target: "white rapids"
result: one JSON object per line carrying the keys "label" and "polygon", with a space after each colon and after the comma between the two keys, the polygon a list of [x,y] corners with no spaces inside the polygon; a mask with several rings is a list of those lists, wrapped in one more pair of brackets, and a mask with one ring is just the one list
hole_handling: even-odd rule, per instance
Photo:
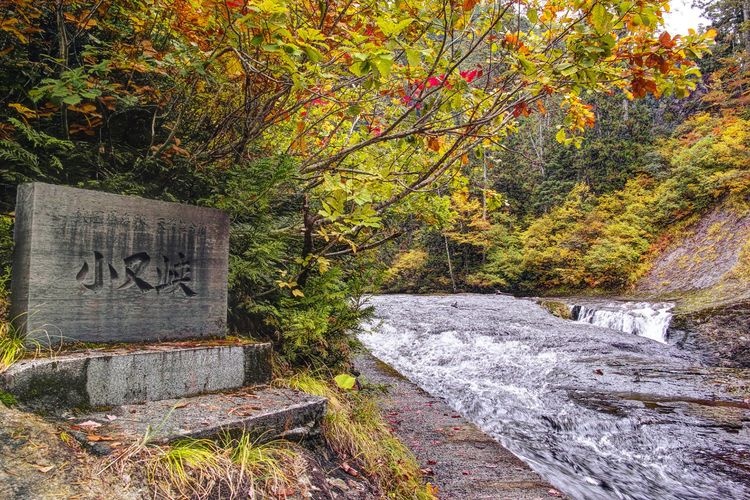
{"label": "white rapids", "polygon": [[556,318],[532,301],[496,295],[461,295],[441,296],[392,295],[371,297],[376,316],[363,324],[359,338],[371,352],[436,397],[444,398],[450,405],[530,465],[559,489],[574,499],[750,499],[750,406],[742,400],[740,388],[749,386],[750,370],[732,370],[701,366],[699,358],[675,347],[605,328]]}
{"label": "white rapids", "polygon": [[658,342],[667,343],[667,334],[672,315],[671,311],[675,305],[671,303],[659,303],[655,304],[640,302],[611,302],[597,305],[590,304],[573,306],[571,310],[574,320],[581,323],[586,323],[631,334],[635,334]]}

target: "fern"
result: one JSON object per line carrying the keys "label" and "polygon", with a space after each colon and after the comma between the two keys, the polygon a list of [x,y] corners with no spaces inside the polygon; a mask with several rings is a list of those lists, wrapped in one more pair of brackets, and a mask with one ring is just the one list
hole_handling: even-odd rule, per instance
{"label": "fern", "polygon": [[19,120],[11,117],[8,122],[13,125],[17,134],[17,140],[0,139],[0,163],[10,167],[0,169],[0,177],[4,181],[11,183],[27,182],[32,180],[49,178],[50,171],[59,172],[63,170],[63,163],[60,157],[71,151],[74,147],[72,142],[59,139],[41,131],[36,130]]}

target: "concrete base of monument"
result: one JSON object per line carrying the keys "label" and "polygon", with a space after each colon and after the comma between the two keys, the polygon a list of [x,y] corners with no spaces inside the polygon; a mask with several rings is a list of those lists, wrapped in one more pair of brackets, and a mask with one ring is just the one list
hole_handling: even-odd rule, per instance
{"label": "concrete base of monument", "polygon": [[37,411],[56,413],[75,408],[82,409],[132,404],[184,397],[266,383],[271,380],[271,344],[253,344],[186,347],[179,345],[158,344],[149,347],[94,350],[20,361],[0,375],[0,389],[15,396],[22,406]]}
{"label": "concrete base of monument", "polygon": [[255,387],[229,392],[203,395],[190,398],[155,401],[139,405],[127,405],[115,407],[106,411],[80,415],[68,423],[69,432],[87,448],[97,454],[108,454],[118,448],[140,440],[158,444],[168,443],[183,438],[213,438],[236,435],[244,431],[262,441],[280,438],[296,441],[314,439],[318,437],[326,406],[326,399],[287,389],[263,388]]}

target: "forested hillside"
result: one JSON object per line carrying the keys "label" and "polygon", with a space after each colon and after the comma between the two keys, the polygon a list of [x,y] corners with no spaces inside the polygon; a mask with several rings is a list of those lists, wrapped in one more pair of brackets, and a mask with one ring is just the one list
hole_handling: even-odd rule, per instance
{"label": "forested hillside", "polygon": [[[392,289],[450,289],[450,262],[457,289],[540,286],[621,285],[633,270],[616,268],[647,246],[667,219],[706,204],[716,190],[729,190],[733,149],[725,162],[695,166],[682,159],[669,169],[655,160],[652,135],[680,119],[682,104],[654,104],[652,97],[684,98],[703,83],[697,65],[716,32],[673,36],[661,29],[663,2],[534,1],[518,12],[509,4],[486,2],[323,3],[217,0],[160,2],[133,0],[114,2],[3,1],[0,131],[3,290],[10,277],[10,233],[16,185],[37,180],[220,208],[231,215],[230,322],[234,330],[272,338],[286,361],[332,367],[348,359],[348,332],[362,314],[348,299],[378,281],[380,251],[387,243],[395,260],[387,274]],[[661,175],[682,167],[699,176],[712,172],[724,174],[681,209],[666,207],[642,228],[594,225],[611,212],[623,219],[645,217],[635,206],[622,214],[614,198],[651,190],[654,197],[679,195],[656,178],[631,180],[624,194],[613,194],[639,171]],[[727,123],[743,134],[745,123],[739,116],[695,118],[683,133]],[[589,253],[568,248],[565,238],[591,238],[597,233],[612,235]],[[427,266],[415,284],[402,277],[421,262]],[[554,261],[563,245],[566,270]],[[618,253],[603,257],[611,246]]]}
{"label": "forested hillside", "polygon": [[[386,289],[397,291],[461,290],[466,291],[499,290],[526,293],[631,292],[664,251],[678,247],[705,215],[722,207],[724,233],[713,227],[713,246],[722,247],[722,236],[744,234],[742,222],[750,210],[750,86],[746,23],[739,4],[716,3],[709,13],[720,34],[712,56],[701,61],[704,75],[697,91],[691,97],[635,100],[629,88],[599,96],[590,101],[596,124],[584,134],[582,141],[572,146],[558,140],[557,118],[554,112],[527,117],[500,150],[480,154],[442,188],[442,211],[425,224],[415,225],[409,237],[386,252],[391,264],[384,274]],[[732,247],[731,265],[746,266],[750,251],[745,240]],[[637,289],[642,293],[667,295],[673,288],[650,277],[648,285]],[[696,258],[709,268],[715,256],[704,250]],[[554,98],[539,102],[546,109],[556,109]]]}

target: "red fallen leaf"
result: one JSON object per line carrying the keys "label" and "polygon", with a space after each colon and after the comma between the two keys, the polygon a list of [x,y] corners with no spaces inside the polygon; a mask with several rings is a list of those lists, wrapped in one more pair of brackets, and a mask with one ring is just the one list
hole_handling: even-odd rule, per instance
{"label": "red fallen leaf", "polygon": [[462,471],[462,474],[465,475],[470,475],[469,471]]}
{"label": "red fallen leaf", "polygon": [[345,462],[344,461],[341,465],[341,469],[348,474],[354,477],[359,477],[360,473]]}
{"label": "red fallen leaf", "polygon": [[455,419],[457,418],[460,418],[460,415],[453,415],[450,417]]}
{"label": "red fallen leaf", "polygon": [[461,428],[459,427],[453,427],[453,430],[461,430]]}
{"label": "red fallen leaf", "polygon": [[600,369],[595,369],[594,371],[593,369],[593,373],[597,375],[603,375],[603,371]]}
{"label": "red fallen leaf", "polygon": [[432,460],[428,460],[427,463],[429,465],[436,465],[437,463],[436,461]]}

